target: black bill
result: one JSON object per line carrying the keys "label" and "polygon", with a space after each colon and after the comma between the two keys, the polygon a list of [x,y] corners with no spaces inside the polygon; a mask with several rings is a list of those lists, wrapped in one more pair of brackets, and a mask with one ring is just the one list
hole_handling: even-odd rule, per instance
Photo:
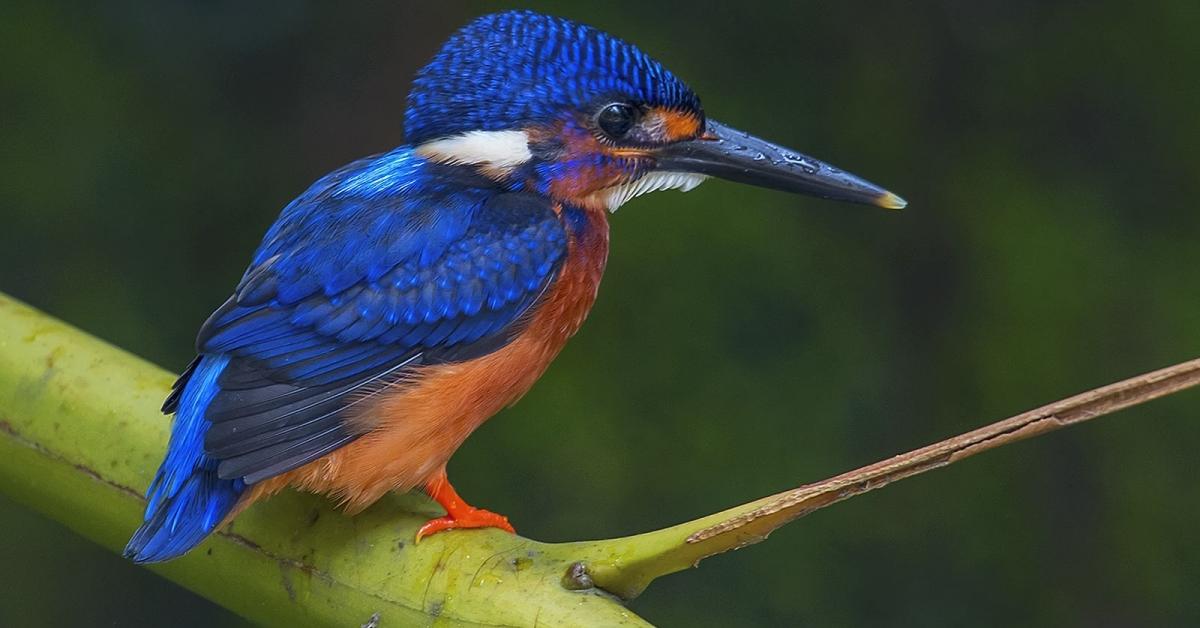
{"label": "black bill", "polygon": [[670,144],[657,154],[659,170],[704,174],[736,182],[841,201],[868,204],[890,209],[902,209],[907,201],[874,184],[815,159],[755,137],[749,134],[710,120],[704,134],[698,139]]}

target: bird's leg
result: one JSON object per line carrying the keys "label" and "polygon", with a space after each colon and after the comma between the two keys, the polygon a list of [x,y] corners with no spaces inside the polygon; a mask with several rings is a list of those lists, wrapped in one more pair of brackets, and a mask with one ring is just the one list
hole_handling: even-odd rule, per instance
{"label": "bird's leg", "polygon": [[450,483],[444,469],[426,483],[424,489],[426,493],[446,510],[446,516],[429,520],[417,531],[416,538],[418,542],[424,537],[444,530],[491,527],[503,529],[510,533],[516,532],[505,516],[482,509],[475,508],[466,503],[457,493]]}

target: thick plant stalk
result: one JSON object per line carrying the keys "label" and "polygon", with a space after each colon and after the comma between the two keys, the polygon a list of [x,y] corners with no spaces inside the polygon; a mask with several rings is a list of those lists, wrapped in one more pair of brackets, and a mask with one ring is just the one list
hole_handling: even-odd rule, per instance
{"label": "thick plant stalk", "polygon": [[[327,499],[287,492],[246,511],[232,524],[183,558],[153,567],[155,571],[258,623],[282,626],[360,626],[377,616],[380,627],[438,624],[448,626],[648,626],[609,594],[597,589],[570,590],[562,586],[563,575],[577,558],[569,547],[544,544],[493,530],[438,534],[413,545],[416,528],[436,512],[436,506],[415,496],[396,496],[353,518],[333,510]],[[0,491],[108,548],[118,552],[140,520],[145,504],[142,496],[163,454],[171,422],[156,410],[173,380],[173,375],[14,300],[0,294]]]}
{"label": "thick plant stalk", "polygon": [[[618,539],[548,545],[493,530],[438,534],[415,546],[411,542],[417,527],[437,510],[417,496],[395,496],[352,519],[334,511],[325,499],[288,492],[252,508],[187,556],[152,569],[234,611],[265,625],[355,626],[359,625],[534,626],[648,626],[620,603],[639,594],[654,578],[688,568],[705,557],[762,540],[777,527],[827,505],[986,450],[1089,419],[1200,384],[1200,360],[1194,360],[1079,395],[891,459],[670,528]],[[174,376],[0,293],[0,490],[117,552],[141,518],[144,491],[163,453],[170,422],[156,411]]]}

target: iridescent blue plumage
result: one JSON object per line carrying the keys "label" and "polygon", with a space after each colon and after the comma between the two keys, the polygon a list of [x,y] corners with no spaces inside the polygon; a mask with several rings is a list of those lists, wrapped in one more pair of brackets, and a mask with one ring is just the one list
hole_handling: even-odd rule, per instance
{"label": "iridescent blue plumage", "polygon": [[356,402],[413,366],[468,359],[504,345],[520,328],[521,316],[536,300],[559,269],[567,244],[564,226],[545,198],[504,190],[479,175],[425,161],[405,146],[387,154],[355,162],[321,179],[288,206],[268,233],[232,298],[212,315],[199,334],[196,348],[204,357],[181,378],[182,395],[169,400],[167,410],[178,411],[169,452],[150,491],[146,522],[125,552],[138,561],[162,560],[185,551],[211,531],[233,507],[242,487],[310,462],[361,434],[344,421]]}
{"label": "iridescent blue plumage", "polygon": [[131,539],[126,549],[126,555],[139,561],[153,561],[179,555],[197,544],[215,528],[235,505],[245,485],[240,479],[224,480],[216,474],[217,460],[205,455],[203,448],[204,435],[209,425],[204,416],[208,406],[219,391],[216,381],[230,359],[225,356],[200,357],[190,365],[164,406],[164,410],[177,413],[167,456],[147,491],[148,503],[143,524]]}
{"label": "iridescent blue plumage", "polygon": [[628,100],[699,112],[700,102],[692,91],[666,68],[633,45],[587,25],[527,11],[511,11],[481,17],[452,36],[414,81],[405,116],[406,139],[416,144],[441,136],[476,130],[499,130],[563,119],[566,114],[586,110],[610,100]]}

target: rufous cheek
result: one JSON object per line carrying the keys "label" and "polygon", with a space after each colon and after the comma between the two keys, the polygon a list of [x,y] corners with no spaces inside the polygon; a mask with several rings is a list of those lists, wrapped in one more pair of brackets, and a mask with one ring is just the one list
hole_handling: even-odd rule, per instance
{"label": "rufous cheek", "polygon": [[550,192],[553,197],[573,201],[578,204],[591,195],[600,190],[619,184],[627,178],[626,170],[615,162],[606,164],[589,164],[567,169],[570,171],[550,181]]}
{"label": "rufous cheek", "polygon": [[628,158],[617,149],[601,142],[586,129],[574,127],[560,127],[556,139],[561,149],[555,160],[559,166],[553,169],[554,175],[548,182],[548,190],[553,197],[573,201],[580,202],[597,191],[620,183],[629,177]]}

